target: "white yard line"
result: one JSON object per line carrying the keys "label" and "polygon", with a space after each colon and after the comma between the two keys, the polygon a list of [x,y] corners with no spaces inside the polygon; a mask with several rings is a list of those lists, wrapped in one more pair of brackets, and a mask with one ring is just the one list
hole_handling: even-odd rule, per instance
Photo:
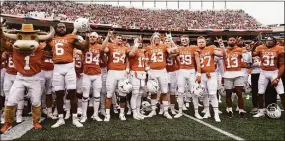
{"label": "white yard line", "polygon": [[184,116],[191,119],[204,125],[216,131],[229,137],[234,139],[235,140],[246,140],[242,138],[232,134],[219,128],[205,122],[196,118],[191,116],[184,113],[183,114]]}
{"label": "white yard line", "polygon": [[[32,117],[30,116],[28,117],[23,117],[23,122],[13,127],[8,131],[4,134],[2,134],[0,139],[3,140],[12,140],[17,139],[24,135],[27,132],[33,128],[32,119]],[[41,121],[41,122],[46,118],[44,118],[42,116]]]}

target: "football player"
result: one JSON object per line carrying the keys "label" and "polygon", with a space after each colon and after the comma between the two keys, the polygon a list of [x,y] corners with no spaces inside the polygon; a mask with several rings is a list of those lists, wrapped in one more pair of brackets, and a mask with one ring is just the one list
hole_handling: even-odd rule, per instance
{"label": "football player", "polygon": [[[191,85],[189,87],[194,84],[195,84],[195,79],[199,84],[201,81],[201,68],[199,55],[196,51],[198,48],[195,46],[189,46],[189,42],[190,42],[189,38],[187,35],[183,35],[180,39],[182,45],[178,47],[178,53],[177,60],[179,68],[178,73],[177,81],[178,85],[178,106],[179,110],[178,114],[174,116],[174,118],[178,118],[182,116],[184,100],[183,99],[185,91],[185,87],[187,83]],[[202,119],[198,111],[198,96],[194,95],[192,96],[195,112],[195,117],[199,119]],[[196,65],[197,67],[197,76],[196,73]]]}
{"label": "football player", "polygon": [[[126,58],[129,52],[128,48],[122,44],[122,36],[113,34],[113,31],[109,31],[102,45],[104,52],[107,54],[108,58],[107,64],[108,72],[106,83],[107,96],[106,97],[105,101],[106,113],[104,121],[109,121],[110,119],[110,109],[112,102],[112,96],[113,96],[119,80],[122,80],[128,76],[126,75],[130,72],[127,66],[127,58]],[[125,94],[119,93],[120,108],[120,112],[119,116],[120,120],[126,120],[124,110],[125,110],[126,96]],[[111,37],[114,38],[112,43],[108,43]]]}
{"label": "football player", "polygon": [[271,81],[271,85],[275,87],[276,90],[280,97],[283,108],[285,107],[285,102],[284,87],[282,81],[280,81],[280,77],[281,79],[283,72],[284,74],[284,47],[282,46],[277,45],[277,41],[274,37],[270,37],[266,39],[266,43],[267,44],[258,46],[252,53],[253,56],[259,56],[261,63],[261,70],[258,82],[258,107],[259,105],[258,113],[252,117],[262,117],[265,115],[264,102],[264,94],[269,81]]}
{"label": "football player", "polygon": [[133,118],[137,120],[145,119],[143,118],[145,117],[141,114],[140,109],[142,96],[146,91],[145,89],[146,87],[145,79],[146,81],[145,63],[145,49],[144,49],[140,39],[136,38],[134,42],[135,42],[134,48],[138,48],[136,47],[140,48],[129,53],[130,70],[132,89],[131,103],[131,107],[133,114]]}
{"label": "football player", "polygon": [[[154,78],[158,80],[160,86],[162,102],[163,103],[164,115],[166,117],[169,119],[172,119],[171,115],[168,112],[168,105],[169,105],[167,93],[168,93],[168,75],[166,69],[166,59],[168,54],[175,54],[177,49],[177,47],[171,48],[168,47],[168,45],[160,43],[160,34],[155,32],[151,38],[151,45],[150,45],[146,47],[146,52],[145,54],[147,59],[146,61],[146,65],[145,70],[147,71],[149,80]],[[152,117],[152,116],[156,115],[156,110],[155,112],[157,99],[157,94],[153,93],[152,95],[151,93],[151,99],[152,111],[149,113],[148,117]],[[167,37],[174,46],[175,46],[171,36]]]}
{"label": "football player", "polygon": [[[46,48],[43,49],[43,55],[41,69],[42,77],[41,82],[42,85],[43,95],[46,95],[46,104],[47,114],[47,118],[55,119],[58,117],[53,116],[52,113],[52,105],[53,101],[52,92],[52,79],[54,66],[53,64],[51,51]],[[43,44],[44,48],[46,46],[46,45],[45,41]]]}
{"label": "football player", "polygon": [[[231,36],[228,40],[228,46],[224,55],[225,72],[223,78],[224,76],[224,84],[226,91],[226,99],[227,107],[226,111],[227,111],[230,118],[233,116],[232,105],[232,95],[233,89],[234,89],[238,98],[239,115],[242,119],[245,115],[245,111],[243,110],[244,106],[244,100],[242,95],[244,83],[244,72],[240,69],[242,69],[241,63],[243,58],[245,60],[247,59],[242,57],[244,56],[243,55],[244,50],[241,48],[237,46],[237,39]],[[222,39],[217,40],[221,46],[223,44]]]}
{"label": "football player", "polygon": [[[168,73],[169,77],[169,96],[170,108],[172,116],[177,114],[174,107],[175,105],[175,95],[177,91],[177,80],[178,68],[178,64],[176,60],[176,54],[172,54],[174,55],[167,55],[167,58],[166,69]],[[167,39],[165,39],[164,43],[172,47],[171,43],[172,42]],[[161,108],[163,113],[163,105],[161,102],[160,107],[161,105],[160,110]]]}
{"label": "football player", "polygon": [[214,118],[216,122],[221,122],[220,118],[219,117],[218,101],[216,93],[217,93],[218,81],[218,79],[216,71],[216,65],[214,60],[215,56],[219,57],[223,57],[224,52],[223,47],[224,49],[223,45],[221,48],[223,49],[219,50],[215,49],[215,46],[212,46],[206,47],[206,39],[203,37],[198,37],[197,40],[197,45],[199,48],[197,51],[199,52],[201,68],[201,82],[203,86],[204,86],[206,90],[206,95],[205,93],[203,97],[203,101],[205,112],[205,116],[204,114],[203,118],[207,118],[211,117],[209,109],[209,98],[214,111]]}
{"label": "football player", "polygon": [[100,104],[100,94],[102,86],[101,71],[100,64],[100,59],[104,54],[103,49],[102,51],[102,46],[97,43],[98,35],[96,32],[92,32],[89,37],[90,42],[89,47],[89,48],[83,51],[83,75],[82,86],[83,90],[82,109],[82,116],[80,122],[85,122],[87,119],[87,112],[90,89],[91,87],[93,90],[93,94],[92,95],[94,98],[94,104],[93,102],[94,112],[92,118],[97,121],[102,121],[102,119],[98,116],[98,112]]}
{"label": "football player", "polygon": [[85,44],[82,43],[77,39],[75,34],[67,34],[65,24],[59,22],[56,26],[56,36],[51,40],[47,43],[47,47],[51,47],[52,48],[53,56],[54,67],[53,78],[53,82],[54,90],[56,94],[56,101],[58,116],[58,120],[53,126],[52,124],[52,128],[56,128],[64,124],[65,124],[65,122],[63,118],[63,105],[64,101],[63,99],[65,95],[65,89],[67,89],[68,94],[70,97],[71,108],[72,118],[73,118],[72,123],[77,127],[83,127],[83,126],[79,121],[77,115],[77,108],[76,85],[76,78],[75,67],[73,61],[73,52],[74,48],[80,49],[81,50],[87,47],[89,43],[89,39],[88,41],[87,39]]}

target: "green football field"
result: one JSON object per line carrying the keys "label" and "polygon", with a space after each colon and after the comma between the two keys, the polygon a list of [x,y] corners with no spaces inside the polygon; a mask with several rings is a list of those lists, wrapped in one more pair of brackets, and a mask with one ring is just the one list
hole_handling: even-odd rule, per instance
{"label": "green football field", "polygon": [[[190,110],[184,111],[187,115],[177,119],[169,120],[160,115],[142,120],[138,121],[131,118],[131,116],[127,116],[127,121],[120,121],[117,114],[112,114],[111,121],[109,122],[98,122],[91,120],[89,120],[85,123],[83,128],[77,128],[73,125],[71,119],[67,120],[65,125],[55,129],[50,128],[57,120],[43,120],[42,124],[45,129],[37,130],[31,129],[19,138],[21,140],[285,140],[285,129],[284,122],[285,117],[284,112],[280,119],[270,119],[267,117],[254,119],[250,113],[247,117],[242,119],[238,117],[238,112],[235,112],[233,118],[228,118],[225,111],[225,99],[220,105],[220,110],[224,113],[220,115],[222,122],[220,123],[216,123],[213,118],[200,120],[194,119],[193,121],[193,108],[190,103]],[[251,109],[251,99],[245,100],[246,110],[248,113]],[[22,126],[19,124],[12,128],[9,132],[18,126]],[[92,109],[88,112],[92,114]],[[235,104],[233,110],[236,106]]]}

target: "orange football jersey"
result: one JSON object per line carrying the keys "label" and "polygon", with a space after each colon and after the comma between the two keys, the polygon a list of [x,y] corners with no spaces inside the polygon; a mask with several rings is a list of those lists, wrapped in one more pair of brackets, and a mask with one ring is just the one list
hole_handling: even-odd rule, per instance
{"label": "orange football jersey", "polygon": [[17,71],[15,67],[14,60],[14,59],[11,53],[8,55],[7,62],[6,72],[9,74],[14,75],[18,74],[17,73]]}
{"label": "orange football jersey", "polygon": [[69,63],[73,62],[73,49],[74,49],[72,45],[73,40],[76,38],[76,35],[72,34],[69,34],[62,37],[60,36],[55,36],[52,40],[48,42],[48,45],[52,47],[53,55],[53,61],[55,64],[60,63]]}
{"label": "orange football jersey", "polygon": [[170,58],[172,57],[167,57],[166,62],[166,68],[167,72],[171,72],[175,71],[179,69],[176,61],[175,57]]}
{"label": "orange football jersey", "polygon": [[189,47],[180,46],[179,48],[178,46],[179,57],[180,65],[179,63],[180,69],[195,69],[196,64],[195,60],[195,56],[194,54],[195,52],[198,48],[195,46],[187,46]]}
{"label": "orange football jersey", "polygon": [[280,46],[277,45],[277,46],[270,48],[269,48],[264,45],[261,45],[257,47],[256,50],[259,55],[261,63],[261,69],[266,71],[270,71],[277,70],[278,68],[278,58],[280,53],[284,53],[284,47]]}
{"label": "orange football jersey", "polygon": [[108,54],[106,55],[108,55],[108,59],[107,64],[108,70],[125,70],[126,68],[126,55],[128,52],[128,48],[124,46],[119,46],[115,44],[111,43],[110,42],[107,46],[109,50]]}
{"label": "orange football jersey", "polygon": [[82,55],[76,54],[74,58],[75,70],[75,71],[77,74],[82,73],[83,73],[83,66],[82,62],[83,58],[82,60]]}
{"label": "orange football jersey", "polygon": [[210,47],[206,47],[203,49],[198,48],[197,50],[200,50],[200,57],[201,73],[214,72],[216,71],[216,67],[214,59],[215,55],[214,54],[215,47],[213,46],[208,46]]}
{"label": "orange football jersey", "polygon": [[226,51],[226,58],[224,59],[225,69],[227,71],[240,71],[241,69],[241,62],[243,49],[238,47],[236,47],[232,49],[227,48]]}
{"label": "orange football jersey", "polygon": [[54,65],[52,59],[53,58],[49,58],[45,56],[44,55],[45,51],[43,51],[42,64],[41,69],[45,71],[50,71],[54,69]]}
{"label": "orange football jersey", "polygon": [[168,46],[165,44],[160,44],[157,46],[147,46],[146,49],[146,58],[147,58],[149,63],[148,63],[151,69],[159,70],[167,68],[166,67],[167,50]]}
{"label": "orange football jersey", "polygon": [[33,54],[29,56],[25,56],[18,52],[19,51],[14,50],[13,53],[13,57],[14,65],[17,71],[18,72],[25,76],[31,76],[36,74],[40,72],[41,72],[42,55],[42,51],[39,47]]}
{"label": "orange football jersey", "polygon": [[135,71],[145,71],[145,49],[138,49],[138,50],[135,56],[131,57],[129,57],[130,66],[130,70]]}
{"label": "orange football jersey", "polygon": [[83,60],[83,70],[84,74],[91,75],[96,75],[101,74],[100,61],[100,56],[102,52],[102,46],[97,44],[93,45],[89,45],[89,50],[87,52],[83,52],[84,55]]}

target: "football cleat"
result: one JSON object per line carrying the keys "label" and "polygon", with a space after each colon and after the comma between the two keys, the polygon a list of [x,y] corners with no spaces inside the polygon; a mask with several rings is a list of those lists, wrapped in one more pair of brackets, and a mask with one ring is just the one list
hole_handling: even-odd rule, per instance
{"label": "football cleat", "polygon": [[172,119],[172,117],[168,112],[164,112],[163,116],[167,118],[168,119]]}
{"label": "football cleat", "polygon": [[199,113],[195,113],[195,115],[194,115],[196,118],[201,120],[202,119],[204,118],[202,117],[201,117]]}
{"label": "football cleat", "polygon": [[246,117],[246,113],[242,111],[243,112],[239,112],[239,117],[241,118],[245,118]]}
{"label": "football cleat", "polygon": [[47,118],[53,119],[57,119],[57,117],[52,115],[52,113],[48,113],[47,116]]}
{"label": "football cleat", "polygon": [[16,123],[20,123],[23,122],[23,117],[21,115],[17,115],[16,118]]}
{"label": "football cleat", "polygon": [[113,112],[116,114],[118,114],[119,113],[117,108],[113,108]]}
{"label": "football cleat", "polygon": [[123,114],[119,114],[119,117],[121,121],[125,121],[126,119],[125,115]]}
{"label": "football cleat", "polygon": [[263,117],[265,116],[265,112],[264,109],[259,109],[256,115],[252,116],[256,118]]}
{"label": "football cleat", "polygon": [[148,115],[147,117],[152,117],[156,115],[156,111],[151,111]]}
{"label": "football cleat", "polygon": [[104,121],[109,122],[110,120],[110,115],[106,114],[104,120]]}
{"label": "football cleat", "polygon": [[171,113],[172,115],[176,115],[177,114],[174,108],[171,108]]}
{"label": "football cleat", "polygon": [[182,116],[184,114],[181,113],[179,113],[175,115],[174,118],[178,118]]}
{"label": "football cleat", "polygon": [[73,125],[74,125],[79,128],[84,126],[83,125],[83,124],[79,122],[80,121],[76,118],[72,120]]}
{"label": "football cleat", "polygon": [[86,116],[82,116],[80,120],[81,124],[82,123],[86,122],[87,118]]}
{"label": "football cleat", "polygon": [[221,122],[219,115],[220,114],[216,114],[215,113],[214,118],[216,122]]}
{"label": "football cleat", "polygon": [[66,114],[64,119],[66,120],[70,118],[71,114],[70,115],[70,111],[66,111]]}
{"label": "football cleat", "polygon": [[41,129],[42,127],[42,125],[40,123],[36,122],[34,124],[33,122],[34,129]]}
{"label": "football cleat", "polygon": [[52,124],[51,128],[56,128],[60,126],[65,124],[65,122],[63,118],[59,118],[57,122],[53,125]]}
{"label": "football cleat", "polygon": [[212,117],[211,116],[209,112],[205,113],[206,114],[202,117],[205,119]]}
{"label": "football cleat", "polygon": [[98,116],[92,116],[92,119],[100,122],[100,121],[104,121]]}
{"label": "football cleat", "polygon": [[9,123],[4,123],[4,124],[0,131],[1,133],[2,134],[3,134],[8,131],[8,130],[12,128],[12,125]]}

